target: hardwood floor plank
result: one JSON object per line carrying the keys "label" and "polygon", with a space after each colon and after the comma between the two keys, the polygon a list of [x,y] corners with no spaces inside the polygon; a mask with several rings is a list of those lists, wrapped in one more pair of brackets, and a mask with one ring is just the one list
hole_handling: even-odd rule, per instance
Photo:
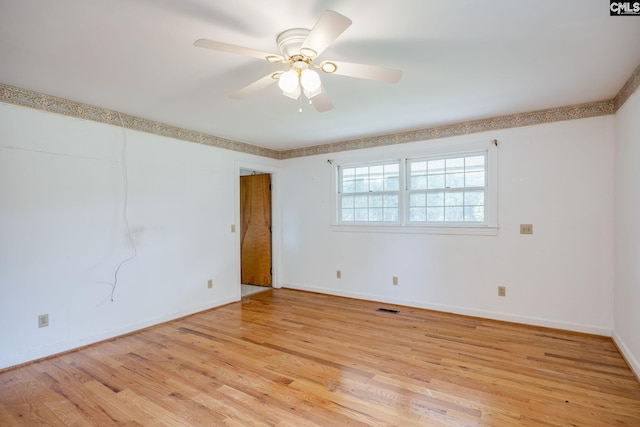
{"label": "hardwood floor plank", "polygon": [[[640,426],[640,385],[610,338],[488,320],[418,309],[276,288],[246,297],[241,301],[21,367],[0,372],[0,426],[62,425],[139,426],[153,425],[304,426],[564,426],[568,425],[601,426],[621,425]],[[382,307],[398,309],[397,315],[376,310]]]}
{"label": "hardwood floor plank", "polygon": [[[23,382],[13,385],[10,390],[3,390],[1,395],[4,407],[20,425],[30,424],[35,425],[62,425],[61,421],[55,413],[45,405],[46,397],[46,389],[33,381],[28,382]],[[30,396],[38,396],[37,400],[30,398]]]}
{"label": "hardwood floor plank", "polygon": [[0,406],[0,425],[4,427],[4,426],[9,427],[15,427],[20,425],[18,422],[12,415],[4,406]]}
{"label": "hardwood floor plank", "polygon": [[127,402],[122,402],[118,397],[117,393],[97,381],[93,380],[84,384],[83,389],[81,392],[88,400],[97,404],[102,412],[112,420],[103,425],[120,425],[126,422],[131,422],[143,425],[148,424],[148,416],[137,408],[132,406]]}

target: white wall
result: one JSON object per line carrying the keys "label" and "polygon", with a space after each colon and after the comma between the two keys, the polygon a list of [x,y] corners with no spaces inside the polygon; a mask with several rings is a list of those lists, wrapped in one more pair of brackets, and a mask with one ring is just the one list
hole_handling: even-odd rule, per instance
{"label": "white wall", "polygon": [[[490,132],[446,139],[288,160],[283,162],[283,233],[284,286],[326,293],[574,330],[609,335],[613,326],[613,214],[614,117],[608,116]],[[383,159],[419,154],[435,144],[452,147],[477,141],[482,143],[499,139],[499,231],[497,236],[481,236],[340,232],[330,229],[332,188],[331,178],[336,162]],[[528,236],[519,234],[519,223],[533,223],[535,234]],[[507,297],[497,297],[498,285],[507,286]],[[399,286],[392,286],[392,276],[399,276]],[[342,270],[342,279],[336,279],[336,269]]]}
{"label": "white wall", "polygon": [[615,276],[614,299],[614,339],[640,378],[640,166],[640,91],[636,91],[616,114],[615,121],[616,142],[615,169]]}
{"label": "white wall", "polygon": [[[636,310],[640,292],[640,235],[635,215],[639,208],[638,172],[633,163],[638,157],[640,96],[636,93],[616,116],[576,120],[410,144],[287,160],[282,162],[126,130],[129,189],[128,220],[139,255],[123,267],[112,303],[110,299],[115,267],[132,253],[127,243],[123,217],[122,128],[0,103],[0,369],[238,299],[240,295],[236,237],[229,226],[237,221],[237,175],[241,166],[277,172],[283,188],[275,187],[275,205],[282,199],[282,220],[276,215],[274,224],[284,235],[275,269],[288,287],[609,335],[610,331],[638,372],[640,310]],[[453,146],[499,139],[499,235],[479,236],[337,232],[330,229],[332,167],[326,159],[336,162],[381,159],[420,154],[433,145]],[[614,318],[614,175],[617,181],[615,323]],[[519,223],[534,223],[533,236],[518,235]],[[37,329],[37,315],[50,315],[50,327]],[[507,297],[497,297],[497,285],[507,285]],[[615,174],[614,169],[614,131],[618,133]],[[214,290],[206,289],[206,279],[214,279]],[[400,277],[400,286],[390,284],[393,275]],[[335,270],[342,269],[343,279],[336,279]]]}
{"label": "white wall", "polygon": [[[116,266],[133,253],[127,242],[123,213],[124,195],[122,166],[123,130],[116,127],[0,103],[0,368],[6,367],[110,337],[183,315],[240,299],[240,290],[237,255],[237,235],[229,231],[237,216],[236,197],[238,163],[275,165],[276,161],[138,132],[126,130],[126,161],[128,168],[128,220],[138,255],[122,268],[112,303],[110,299]],[[38,329],[37,316],[49,313],[49,327]],[[213,279],[214,289],[207,289],[207,279]]]}

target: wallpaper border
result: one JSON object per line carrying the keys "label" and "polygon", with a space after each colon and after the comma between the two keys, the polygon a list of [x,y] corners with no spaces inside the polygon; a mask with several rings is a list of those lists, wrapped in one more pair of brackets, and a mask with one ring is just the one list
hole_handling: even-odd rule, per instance
{"label": "wallpaper border", "polygon": [[635,91],[640,85],[640,64],[632,74],[620,90],[613,100],[614,104],[615,112],[617,112],[627,100]]}
{"label": "wallpaper border", "polygon": [[82,119],[89,120],[153,134],[225,149],[276,159],[280,159],[280,152],[275,150],[186,129],[107,109],[66,99],[0,83],[0,101],[11,104],[23,106]]}
{"label": "wallpaper border", "polygon": [[95,106],[0,83],[0,102],[28,107],[45,111],[98,122],[214,147],[275,159],[285,159],[399,144],[512,128],[615,114],[640,85],[640,66],[638,66],[613,99],[568,106],[500,116],[445,125],[386,135],[367,137],[308,147],[280,151],[198,132]]}
{"label": "wallpaper border", "polygon": [[285,159],[369,148],[464,135],[482,132],[556,122],[560,121],[609,115],[614,114],[614,105],[613,100],[608,100],[569,106],[501,116],[434,127],[394,134],[356,139],[321,145],[281,151],[281,159]]}

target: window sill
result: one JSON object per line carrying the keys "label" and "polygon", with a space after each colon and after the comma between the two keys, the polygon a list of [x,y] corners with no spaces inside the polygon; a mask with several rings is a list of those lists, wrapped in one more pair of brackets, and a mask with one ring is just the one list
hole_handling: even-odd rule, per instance
{"label": "window sill", "polygon": [[338,232],[352,232],[377,233],[421,234],[457,235],[497,236],[498,232],[498,227],[491,227],[487,226],[479,227],[459,227],[437,226],[410,226],[392,225],[382,226],[360,225],[330,225],[331,231]]}

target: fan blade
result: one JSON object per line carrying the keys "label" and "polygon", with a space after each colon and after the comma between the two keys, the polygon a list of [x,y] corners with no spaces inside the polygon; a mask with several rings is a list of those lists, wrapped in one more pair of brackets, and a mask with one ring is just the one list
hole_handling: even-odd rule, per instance
{"label": "fan blade", "polygon": [[[313,58],[320,55],[325,49],[351,25],[352,21],[348,18],[336,12],[329,10],[325,10],[307,36],[300,49],[301,53]],[[310,55],[307,53],[313,53]]]}
{"label": "fan blade", "polygon": [[324,90],[321,93],[315,96],[311,99],[311,103],[318,112],[324,112],[329,110],[333,108],[333,105],[330,99]]}
{"label": "fan blade", "polygon": [[270,62],[282,62],[285,60],[282,56],[253,49],[212,40],[204,39],[199,39],[194,42],[194,45],[198,47],[227,52],[243,55],[269,61]]}
{"label": "fan blade", "polygon": [[256,92],[267,87],[272,84],[278,81],[274,76],[275,73],[270,73],[245,87],[229,95],[229,98],[239,100],[251,95]]}
{"label": "fan blade", "polygon": [[337,66],[337,70],[331,74],[341,75],[360,78],[380,81],[392,83],[395,83],[399,81],[402,75],[402,70],[375,66],[362,64],[344,62],[334,61],[329,61]]}

